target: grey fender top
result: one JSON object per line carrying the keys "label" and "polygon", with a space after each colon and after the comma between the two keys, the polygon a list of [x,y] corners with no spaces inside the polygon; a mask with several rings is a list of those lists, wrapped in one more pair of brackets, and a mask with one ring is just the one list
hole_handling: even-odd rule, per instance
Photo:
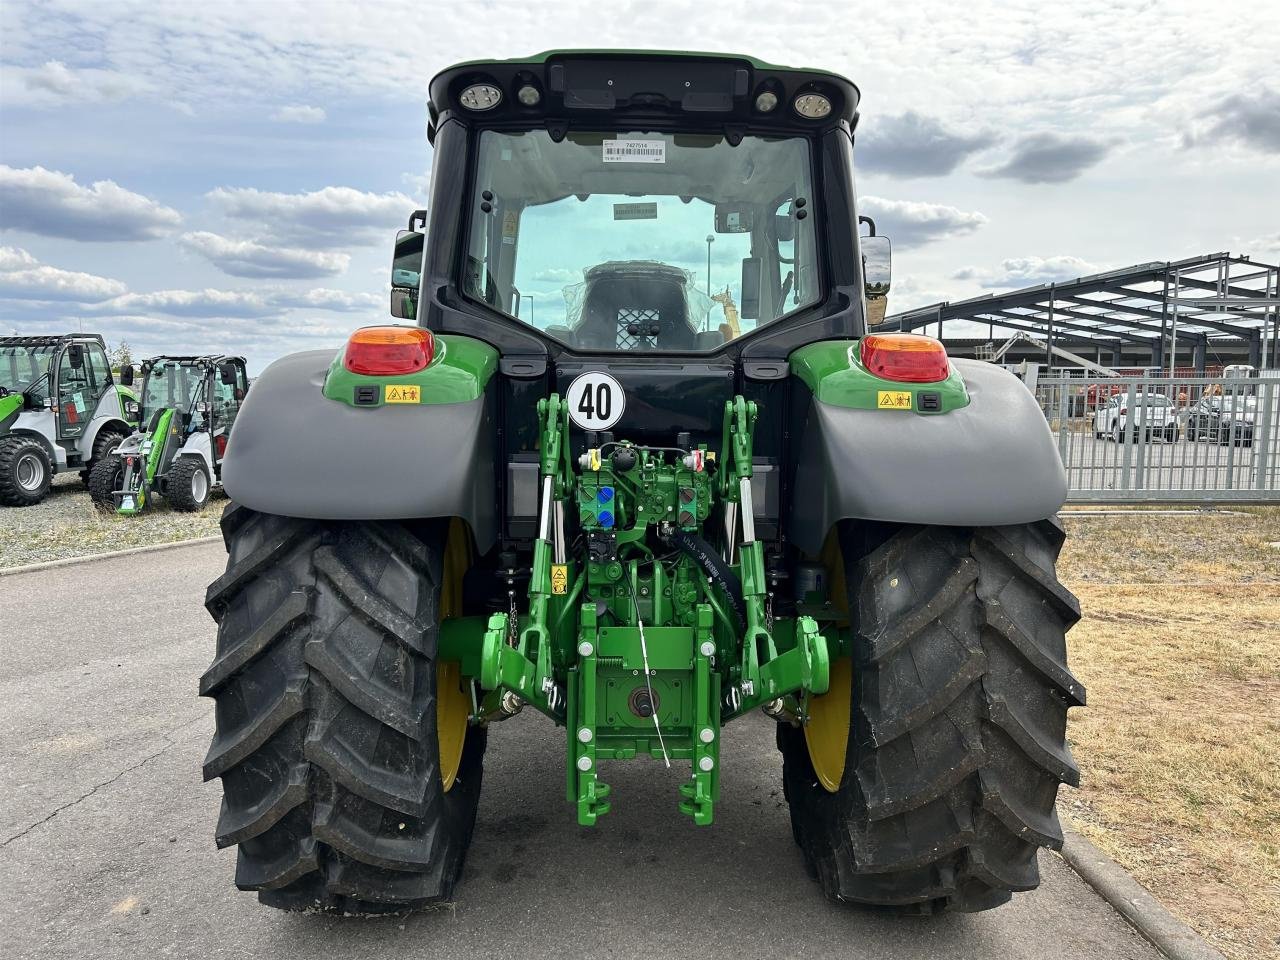
{"label": "grey fender top", "polygon": [[289,355],[275,362],[255,381],[234,424],[223,467],[223,483],[230,498],[255,510],[289,516],[322,519],[400,519],[460,516],[470,523],[481,552],[493,543],[497,528],[494,470],[495,424],[485,395],[468,403],[358,408],[325,398],[320,391],[334,352],[322,350]]}
{"label": "grey fender top", "polygon": [[943,415],[923,416],[907,412],[847,409],[812,400],[803,426],[793,502],[791,537],[800,548],[816,556],[830,527],[839,520],[853,518],[908,523],[966,526],[1020,524],[1054,515],[1066,499],[1066,476],[1053,436],[1037,403],[1018,378],[998,367],[981,361],[954,359],[972,399],[968,406]]}

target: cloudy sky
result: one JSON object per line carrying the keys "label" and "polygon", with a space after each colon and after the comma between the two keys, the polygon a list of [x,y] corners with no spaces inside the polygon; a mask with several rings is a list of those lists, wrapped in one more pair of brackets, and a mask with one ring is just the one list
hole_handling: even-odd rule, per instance
{"label": "cloudy sky", "polygon": [[287,351],[339,343],[352,326],[384,320],[391,236],[413,206],[422,206],[431,157],[424,136],[426,84],[433,72],[461,59],[518,56],[552,47],[687,47],[749,53],[774,62],[831,68],[852,77],[864,94],[857,146],[862,206],[895,241],[894,310],[1142,262],[1229,249],[1275,263],[1280,257],[1280,4],[1250,2],[991,2],[958,3],[673,2],[385,2],[5,0],[0,5],[0,329],[6,334],[84,328],[129,341],[137,355],[177,349],[244,352],[254,370]]}

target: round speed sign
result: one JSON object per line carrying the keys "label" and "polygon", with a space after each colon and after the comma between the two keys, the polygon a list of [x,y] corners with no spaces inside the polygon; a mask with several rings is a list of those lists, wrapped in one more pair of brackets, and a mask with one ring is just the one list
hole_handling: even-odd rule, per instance
{"label": "round speed sign", "polygon": [[626,398],[622,386],[609,374],[597,371],[581,373],[570,383],[566,396],[570,419],[577,426],[588,431],[604,431],[616,424],[624,412]]}

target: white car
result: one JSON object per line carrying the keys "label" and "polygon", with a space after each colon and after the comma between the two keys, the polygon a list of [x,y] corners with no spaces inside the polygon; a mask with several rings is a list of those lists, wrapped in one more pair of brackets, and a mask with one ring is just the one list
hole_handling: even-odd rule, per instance
{"label": "white car", "polygon": [[[1160,437],[1171,443],[1178,439],[1179,431],[1176,409],[1168,397],[1153,393],[1136,393],[1133,398],[1134,411],[1130,411],[1129,396],[1127,392],[1113,396],[1095,412],[1093,428],[1095,437],[1099,439],[1108,437],[1117,442],[1142,438],[1149,440]],[[1133,413],[1133,426],[1131,434],[1128,426]]]}

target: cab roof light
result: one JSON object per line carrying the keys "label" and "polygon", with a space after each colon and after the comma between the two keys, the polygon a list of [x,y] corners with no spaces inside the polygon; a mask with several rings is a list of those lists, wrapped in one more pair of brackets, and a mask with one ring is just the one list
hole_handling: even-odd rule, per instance
{"label": "cab roof light", "polygon": [[462,90],[459,96],[459,103],[469,111],[478,112],[486,111],[498,106],[502,99],[502,91],[495,83],[474,83]]}
{"label": "cab roof light", "polygon": [[434,339],[430,331],[423,328],[391,325],[363,327],[354,332],[349,339],[344,354],[344,367],[353,373],[378,376],[411,374],[426,368],[432,361],[435,351]]}
{"label": "cab roof light", "polygon": [[861,363],[873,374],[884,379],[913,383],[930,383],[945,380],[949,374],[949,362],[943,343],[931,337],[911,334],[894,333],[870,335],[863,338],[860,345]]}
{"label": "cab roof light", "polygon": [[793,108],[797,114],[807,119],[816,120],[824,118],[832,112],[832,103],[828,97],[820,93],[809,91],[803,92],[796,96],[793,102]]}

